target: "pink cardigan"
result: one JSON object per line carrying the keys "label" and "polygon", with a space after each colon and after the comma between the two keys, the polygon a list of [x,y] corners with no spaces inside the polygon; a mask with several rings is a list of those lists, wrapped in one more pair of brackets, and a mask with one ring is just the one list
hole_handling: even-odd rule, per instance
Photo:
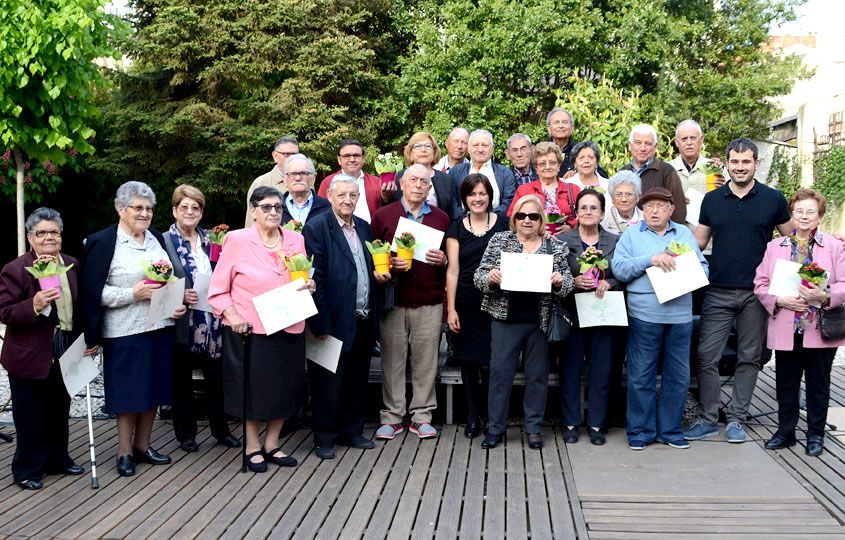
{"label": "pink cardigan", "polygon": [[[770,315],[767,338],[768,347],[773,350],[792,351],[794,338],[793,323],[795,312],[782,307],[775,314],[776,297],[768,294],[770,281],[777,259],[789,260],[791,252],[790,241],[786,238],[778,238],[769,242],[763,260],[756,271],[754,292]],[[845,246],[838,240],[830,235],[817,233],[817,242],[813,250],[813,260],[830,273],[829,283],[830,305],[840,305],[845,303]],[[845,340],[823,341],[819,330],[815,324],[809,324],[805,331],[803,346],[807,348],[833,348],[845,345]]]}
{"label": "pink cardigan", "polygon": [[[226,235],[222,252],[211,279],[208,300],[216,316],[220,317],[224,324],[229,324],[222,314],[225,309],[231,306],[248,322],[253,326],[253,331],[258,334],[267,334],[251,301],[254,297],[290,282],[290,274],[286,267],[278,268],[262,244],[257,225],[248,228],[232,231]],[[293,231],[283,230],[282,248],[285,256],[291,256],[297,253],[306,254],[303,235]],[[304,331],[306,322],[302,321],[284,329],[287,333],[298,334]]]}

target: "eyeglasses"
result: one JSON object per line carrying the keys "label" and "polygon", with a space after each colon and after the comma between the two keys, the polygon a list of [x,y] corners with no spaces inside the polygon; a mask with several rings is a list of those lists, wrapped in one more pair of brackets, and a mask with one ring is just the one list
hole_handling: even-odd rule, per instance
{"label": "eyeglasses", "polygon": [[273,205],[269,204],[255,205],[255,207],[260,209],[265,214],[269,214],[274,211],[278,214],[280,214],[283,208],[281,204],[278,203]]}
{"label": "eyeglasses", "polygon": [[654,210],[663,211],[668,210],[672,205],[668,203],[647,203],[642,206],[645,211],[656,211]]}
{"label": "eyeglasses", "polygon": [[349,153],[345,154],[339,154],[339,158],[340,157],[344,159],[357,159],[363,157],[363,153]]}
{"label": "eyeglasses", "polygon": [[433,145],[429,143],[417,143],[412,146],[412,149],[418,150],[419,149],[433,149]]}
{"label": "eyeglasses", "polygon": [[794,210],[793,215],[797,217],[813,217],[817,215],[819,211],[815,210],[805,210],[807,211],[799,210]]}
{"label": "eyeglasses", "polygon": [[559,162],[556,160],[550,160],[552,161],[537,162],[537,168],[540,169],[550,168],[555,169],[559,167]]}
{"label": "eyeglasses", "polygon": [[38,230],[33,233],[36,238],[42,239],[48,236],[55,237],[61,237],[62,233],[58,230]]}
{"label": "eyeglasses", "polygon": [[624,200],[635,199],[635,194],[633,193],[621,192],[616,192],[612,194],[612,198],[615,199],[620,200]]}
{"label": "eyeglasses", "polygon": [[312,173],[308,171],[302,171],[300,172],[289,172],[285,173],[285,176],[289,178],[306,178],[311,177]]}
{"label": "eyeglasses", "polygon": [[127,206],[126,208],[130,209],[139,214],[144,212],[151,213],[153,212],[154,208],[151,206],[136,205],[134,206]]}
{"label": "eyeglasses", "polygon": [[274,153],[279,154],[284,157],[287,158],[288,158],[298,152],[288,152],[274,151]]}
{"label": "eyeglasses", "polygon": [[514,214],[515,220],[520,221],[526,220],[526,218],[530,220],[535,222],[541,220],[541,215],[535,212],[529,213],[522,212],[518,212]]}
{"label": "eyeglasses", "polygon": [[177,211],[181,212],[182,213],[187,213],[189,212],[198,213],[202,211],[201,207],[197,205],[190,205],[192,206],[185,205],[181,205],[177,207]]}

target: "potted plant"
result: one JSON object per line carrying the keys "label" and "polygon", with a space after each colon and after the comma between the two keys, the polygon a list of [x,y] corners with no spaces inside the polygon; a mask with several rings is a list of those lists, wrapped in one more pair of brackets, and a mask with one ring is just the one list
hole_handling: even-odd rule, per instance
{"label": "potted plant", "polygon": [[724,165],[719,158],[715,157],[708,159],[703,163],[697,166],[697,169],[706,175],[707,192],[716,189],[716,179],[723,175]]}
{"label": "potted plant", "polygon": [[290,219],[282,228],[286,230],[290,230],[302,234],[303,230],[303,223],[294,219]]}
{"label": "potted plant", "polygon": [[228,225],[224,223],[216,226],[208,232],[209,239],[211,243],[210,248],[209,258],[211,262],[217,262],[220,256],[225,236],[229,229]]}
{"label": "potted plant", "polygon": [[375,271],[382,274],[389,272],[390,264],[390,244],[377,239],[373,242],[366,241],[366,246],[372,257],[375,269]]}
{"label": "potted plant", "polygon": [[285,264],[289,271],[291,276],[291,281],[294,281],[300,278],[307,282],[310,277],[310,272],[313,262],[313,255],[310,260],[303,254],[298,253],[289,257],[285,257],[284,260]]}
{"label": "potted plant", "polygon": [[45,290],[51,288],[55,288],[61,297],[61,283],[60,274],[67,272],[73,265],[66,266],[59,264],[56,257],[51,255],[41,255],[34,261],[32,266],[24,268],[38,280],[41,290]]}
{"label": "potted plant", "polygon": [[594,288],[598,286],[598,281],[605,278],[605,271],[609,265],[601,250],[599,250],[594,246],[590,246],[577,258],[580,268],[581,274],[591,278]]}
{"label": "potted plant", "polygon": [[142,265],[146,278],[144,283],[151,284],[162,284],[175,281],[176,279],[173,275],[173,268],[169,260],[163,259],[162,258],[161,260],[153,262],[142,260]]}
{"label": "potted plant", "polygon": [[404,168],[404,161],[402,157],[392,152],[386,152],[388,153],[378,155],[375,161],[375,167],[377,172],[380,176],[382,184],[386,184],[394,181],[397,173]]}
{"label": "potted plant", "polygon": [[413,234],[409,232],[405,232],[396,238],[397,252],[397,257],[406,261],[408,270],[412,269],[411,268],[416,246],[416,240]]}

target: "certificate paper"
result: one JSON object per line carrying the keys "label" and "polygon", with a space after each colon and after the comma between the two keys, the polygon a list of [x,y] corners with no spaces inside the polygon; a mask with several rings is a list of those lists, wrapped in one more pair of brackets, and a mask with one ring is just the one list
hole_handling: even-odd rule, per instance
{"label": "certificate paper", "polygon": [[782,259],[777,259],[771,278],[768,294],[777,297],[797,297],[801,278],[798,274],[798,270],[802,267],[800,263]]}
{"label": "certificate paper", "polygon": [[606,291],[601,299],[597,298],[594,291],[584,293],[574,294],[580,328],[599,326],[629,326],[623,292],[619,291]]}
{"label": "certificate paper", "polygon": [[60,358],[59,363],[64,383],[70,397],[72,398],[86,386],[90,382],[99,375],[99,371],[98,362],[91,356],[82,356],[86,346],[84,334],[79,336]]}
{"label": "certificate paper", "polygon": [[551,276],[553,272],[553,255],[545,254],[510,253],[501,252],[501,269],[502,276],[501,289],[511,291],[551,293]]}
{"label": "certificate paper", "polygon": [[685,194],[686,198],[690,200],[687,206],[687,212],[686,221],[695,225],[699,225],[699,219],[701,207],[704,196],[705,195],[692,188],[688,188]]}
{"label": "certificate paper", "polygon": [[338,365],[339,357],[341,353],[343,342],[330,335],[326,336],[324,340],[316,339],[310,329],[306,329],[306,358],[332,372],[335,373]]}
{"label": "certificate paper", "polygon": [[198,297],[198,302],[189,307],[192,309],[208,312],[213,312],[213,309],[208,302],[208,295],[211,277],[212,274],[198,273],[194,282],[194,289],[197,293]]}
{"label": "certificate paper", "polygon": [[253,298],[252,301],[267,335],[273,334],[287,327],[304,320],[318,312],[308,289],[296,290],[305,284],[301,278],[267,292]]}
{"label": "certificate paper", "polygon": [[402,233],[409,232],[414,235],[416,242],[414,260],[426,263],[425,253],[430,249],[441,249],[442,242],[445,234],[444,232],[409,219],[404,217],[400,217],[393,240],[390,251],[397,252],[396,238],[400,237]]}
{"label": "certificate paper", "polygon": [[659,303],[664,303],[709,284],[696,252],[692,251],[675,257],[676,269],[670,272],[665,272],[659,267],[650,267],[645,271],[653,287]]}
{"label": "certificate paper", "polygon": [[147,322],[149,326],[153,326],[166,319],[170,318],[178,308],[179,306],[183,305],[185,286],[185,279],[181,278],[174,282],[168,283],[161,287],[153,291],[148,314]]}

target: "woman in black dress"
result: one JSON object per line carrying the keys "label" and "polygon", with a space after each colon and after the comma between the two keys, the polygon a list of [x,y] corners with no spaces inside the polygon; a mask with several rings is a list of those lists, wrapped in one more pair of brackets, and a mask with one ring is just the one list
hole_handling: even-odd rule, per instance
{"label": "woman in black dress", "polygon": [[491,317],[481,310],[482,293],[474,286],[473,277],[491,237],[496,233],[507,229],[507,223],[492,212],[491,203],[493,196],[492,186],[486,176],[479,174],[470,174],[463,181],[460,188],[460,196],[467,213],[463,218],[453,222],[446,234],[446,248],[448,260],[447,277],[447,319],[451,334],[453,356],[461,365],[462,380],[468,407],[468,416],[465,432],[465,437],[474,438],[481,433],[483,420],[486,416],[486,382],[489,376],[488,368],[490,360]]}

